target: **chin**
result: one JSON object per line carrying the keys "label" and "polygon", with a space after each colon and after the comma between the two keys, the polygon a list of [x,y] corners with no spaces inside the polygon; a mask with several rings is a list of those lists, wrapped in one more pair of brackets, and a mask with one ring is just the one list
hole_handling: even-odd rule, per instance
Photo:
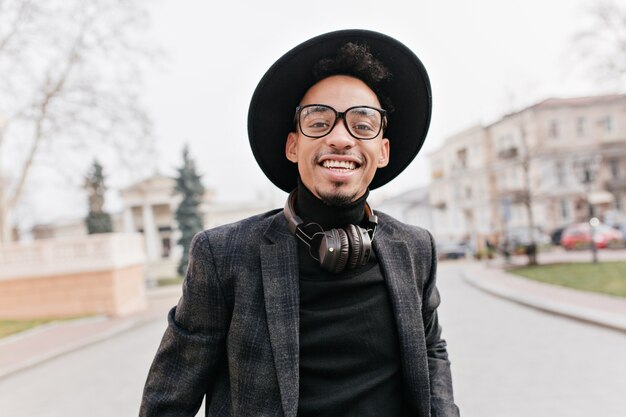
{"label": "chin", "polygon": [[342,184],[335,184],[335,188],[332,190],[321,191],[323,190],[317,190],[317,194],[324,203],[329,206],[344,206],[349,204],[358,199],[359,195],[358,191],[349,191],[340,189]]}

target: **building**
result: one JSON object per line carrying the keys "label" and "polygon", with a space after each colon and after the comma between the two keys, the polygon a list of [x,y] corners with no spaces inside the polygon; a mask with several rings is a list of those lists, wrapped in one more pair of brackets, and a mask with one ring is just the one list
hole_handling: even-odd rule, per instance
{"label": "building", "polygon": [[431,184],[430,201],[434,211],[432,218],[437,235],[446,239],[469,240],[478,247],[482,247],[487,239],[497,241],[517,230],[529,230],[530,226],[547,233],[571,223],[588,219],[590,203],[596,216],[610,223],[626,218],[624,214],[626,203],[626,94],[589,97],[547,99],[514,113],[506,115],[488,126],[475,126],[446,139],[443,146],[429,156],[431,167]]}
{"label": "building", "polygon": [[[142,233],[147,264],[146,275],[149,279],[155,279],[175,276],[178,263],[182,255],[182,247],[177,244],[180,234],[175,217],[175,213],[181,197],[175,193],[175,179],[158,173],[120,190],[123,208],[120,213],[112,213],[114,232],[123,233]],[[274,208],[269,200],[258,198],[254,202],[224,203],[216,202],[212,191],[206,190],[200,209],[204,217],[204,227],[209,228],[236,221]],[[37,225],[31,230],[35,240],[55,238],[73,238],[87,235],[84,219],[66,219],[53,224]]]}
{"label": "building", "polygon": [[432,219],[433,212],[429,198],[430,189],[428,186],[413,189],[387,199],[372,207],[375,212],[379,210],[384,212],[398,219],[402,219],[405,223],[416,225],[425,228],[433,233],[436,233]]}

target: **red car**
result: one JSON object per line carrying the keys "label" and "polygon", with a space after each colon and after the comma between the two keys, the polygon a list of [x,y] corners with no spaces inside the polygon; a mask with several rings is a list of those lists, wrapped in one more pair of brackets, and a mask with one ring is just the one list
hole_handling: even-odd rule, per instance
{"label": "red car", "polygon": [[[591,227],[589,223],[577,223],[566,227],[561,236],[560,244],[567,250],[590,247],[591,239]],[[594,240],[597,248],[603,248],[619,246],[624,243],[622,235],[618,230],[614,229],[607,225],[603,224],[595,225]]]}

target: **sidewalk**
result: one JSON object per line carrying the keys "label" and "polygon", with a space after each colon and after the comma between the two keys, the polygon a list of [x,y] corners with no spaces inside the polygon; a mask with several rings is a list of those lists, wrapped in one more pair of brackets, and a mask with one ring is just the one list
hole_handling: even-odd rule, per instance
{"label": "sidewalk", "polygon": [[148,290],[148,309],[142,313],[120,318],[110,318],[103,316],[67,321],[50,323],[33,329],[0,339],[0,379],[14,373],[67,353],[98,342],[155,320],[161,320],[165,323],[167,312],[177,301],[181,293],[180,286],[152,288]]}
{"label": "sidewalk", "polygon": [[[572,289],[543,283],[523,278],[504,272],[502,259],[496,259],[488,261],[468,263],[463,275],[466,282],[475,287],[487,292],[514,302],[544,311],[620,331],[626,333],[626,298],[587,292]],[[540,254],[538,259],[540,264],[559,262],[590,262],[590,254],[582,252],[557,252]],[[626,259],[626,251],[607,251],[600,254],[600,261]],[[523,265],[526,261],[526,256],[512,258],[512,265]]]}

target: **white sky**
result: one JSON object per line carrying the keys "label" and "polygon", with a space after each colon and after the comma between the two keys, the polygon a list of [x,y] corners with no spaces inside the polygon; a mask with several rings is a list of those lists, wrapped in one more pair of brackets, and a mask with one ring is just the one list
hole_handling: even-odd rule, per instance
{"label": "white sky", "polygon": [[[357,28],[376,30],[395,37],[413,49],[423,62],[431,78],[434,108],[429,136],[421,153],[403,174],[374,194],[374,198],[395,194],[428,182],[427,154],[441,145],[446,137],[475,124],[489,122],[512,110],[551,96],[566,96],[604,93],[571,62],[571,38],[586,22],[584,4],[590,4],[588,0],[527,0],[523,1],[489,0],[354,1],[350,0],[304,2],[279,0],[225,2],[157,0],[152,2],[154,38],[168,54],[160,66],[147,74],[145,101],[154,119],[159,158],[156,164],[162,173],[172,176],[180,162],[183,143],[188,142],[206,185],[216,191],[218,200],[252,200],[260,194],[272,196],[277,205],[281,205],[284,194],[276,190],[258,168],[249,148],[247,134],[247,111],[250,98],[257,83],[270,65],[292,47],[312,37],[331,30]],[[85,196],[67,198],[68,204],[30,211],[32,216],[41,220],[83,214]]]}

